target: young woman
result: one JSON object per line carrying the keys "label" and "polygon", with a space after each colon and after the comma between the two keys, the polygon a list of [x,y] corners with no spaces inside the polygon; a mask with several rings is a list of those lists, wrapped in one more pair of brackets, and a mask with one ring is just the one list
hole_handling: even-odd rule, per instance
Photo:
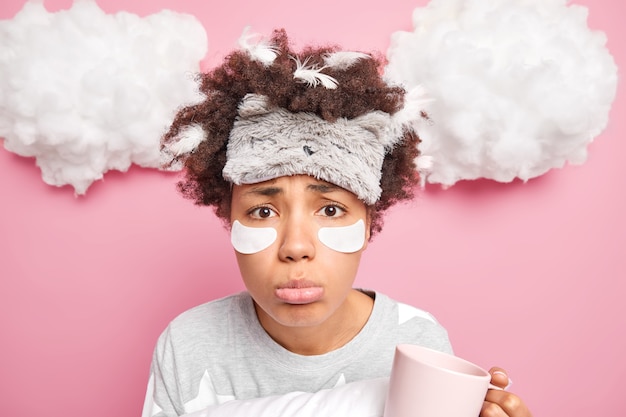
{"label": "young woman", "polygon": [[[220,404],[264,398],[277,399],[294,392],[315,393],[347,386],[358,381],[380,381],[390,375],[395,346],[401,343],[417,344],[452,353],[446,332],[429,313],[395,301],[380,293],[352,288],[362,254],[373,235],[381,230],[383,212],[395,203],[412,198],[419,176],[414,162],[418,156],[416,128],[428,116],[421,111],[421,91],[406,92],[402,87],[390,85],[380,77],[381,60],[366,54],[340,51],[333,47],[306,48],[298,54],[290,49],[285,31],[275,31],[270,43],[252,43],[244,36],[241,50],[232,53],[221,66],[200,78],[204,101],[181,111],[163,141],[163,151],[171,165],[184,164],[185,178],[178,186],[184,195],[199,204],[212,206],[231,231],[231,241],[247,291],[193,308],[176,318],[161,335],[155,350],[143,417],[174,416],[219,409]],[[527,417],[531,415],[522,401],[510,392],[489,390],[481,416]],[[503,386],[509,383],[505,373],[494,367],[492,383]]]}

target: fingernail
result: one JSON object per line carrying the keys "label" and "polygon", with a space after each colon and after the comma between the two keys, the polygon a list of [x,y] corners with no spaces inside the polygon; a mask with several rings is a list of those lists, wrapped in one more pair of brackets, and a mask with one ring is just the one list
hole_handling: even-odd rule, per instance
{"label": "fingernail", "polygon": [[500,371],[494,371],[493,374],[497,374],[502,375],[506,377],[508,381],[508,384],[502,389],[506,390],[512,386],[513,382],[511,378],[504,372]]}

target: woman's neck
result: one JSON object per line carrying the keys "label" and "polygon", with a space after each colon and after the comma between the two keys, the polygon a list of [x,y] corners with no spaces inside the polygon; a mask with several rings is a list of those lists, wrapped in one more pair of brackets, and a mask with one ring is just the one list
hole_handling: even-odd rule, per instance
{"label": "woman's neck", "polygon": [[286,349],[294,353],[307,356],[324,354],[340,348],[349,342],[358,334],[368,321],[373,308],[374,299],[358,290],[351,290],[342,306],[330,317],[319,325],[298,327],[281,325],[262,312],[255,303],[255,308],[261,325],[272,339]]}

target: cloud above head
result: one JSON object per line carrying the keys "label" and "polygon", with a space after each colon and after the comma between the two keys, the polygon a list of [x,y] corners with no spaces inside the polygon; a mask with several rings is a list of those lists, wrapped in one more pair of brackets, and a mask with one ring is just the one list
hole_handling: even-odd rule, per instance
{"label": "cloud above head", "polygon": [[180,106],[200,100],[194,76],[207,50],[206,34],[201,24],[192,16],[166,10],[144,17],[124,12],[105,14],[93,0],[76,0],[70,9],[52,13],[46,11],[42,1],[29,1],[13,19],[0,21],[0,74],[0,133],[6,149],[22,156],[35,158],[46,183],[58,186],[69,184],[74,187],[76,194],[84,194],[90,185],[109,170],[126,171],[132,163],[144,167],[160,168],[159,141]]}
{"label": "cloud above head", "polygon": [[485,178],[507,183],[517,178],[528,180],[567,163],[580,164],[586,160],[588,145],[606,128],[609,112],[617,89],[617,67],[606,46],[606,37],[603,32],[590,30],[587,25],[588,10],[583,6],[567,5],[567,0],[432,0],[427,6],[413,10],[413,32],[395,32],[392,36],[385,76],[391,80],[409,86],[422,85],[434,99],[427,110],[431,120],[418,128],[422,142],[419,147],[423,155],[431,158],[427,182],[450,186],[461,180]]}

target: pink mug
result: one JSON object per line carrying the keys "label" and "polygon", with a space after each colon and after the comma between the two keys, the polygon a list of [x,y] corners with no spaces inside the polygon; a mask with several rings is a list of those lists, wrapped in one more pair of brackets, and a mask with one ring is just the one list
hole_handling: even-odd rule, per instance
{"label": "pink mug", "polygon": [[490,384],[491,375],[485,370],[470,362],[455,356],[416,345],[400,344],[396,348],[385,406],[384,417],[478,417],[488,388],[500,389]]}

